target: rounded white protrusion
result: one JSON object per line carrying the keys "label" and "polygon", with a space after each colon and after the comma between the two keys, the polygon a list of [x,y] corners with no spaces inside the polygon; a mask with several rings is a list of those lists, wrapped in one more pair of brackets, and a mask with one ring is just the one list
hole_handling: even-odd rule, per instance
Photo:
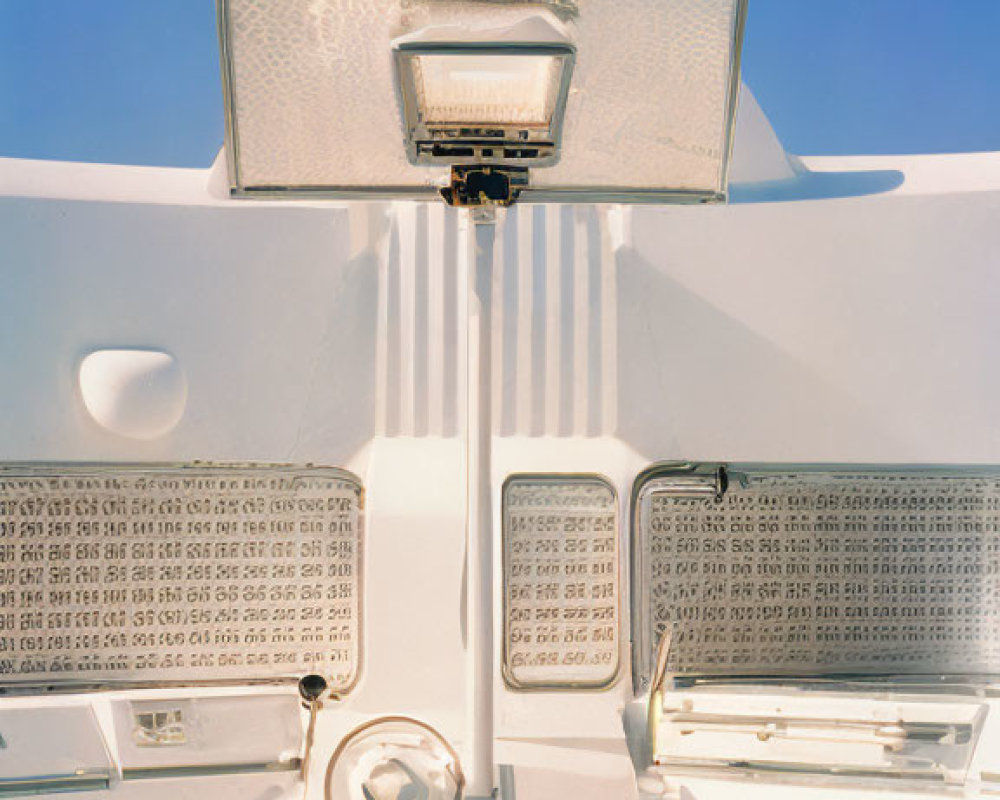
{"label": "rounded white protrusion", "polygon": [[95,421],[108,431],[130,438],[147,440],[163,436],[175,427],[183,415],[187,398],[187,381],[183,370],[174,357],[162,351],[122,349],[109,349],[94,352],[85,357],[79,366],[79,384],[84,405]]}

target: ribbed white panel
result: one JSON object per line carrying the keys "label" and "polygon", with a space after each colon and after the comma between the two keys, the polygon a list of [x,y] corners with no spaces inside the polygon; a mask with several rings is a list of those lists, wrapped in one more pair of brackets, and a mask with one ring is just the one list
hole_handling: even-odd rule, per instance
{"label": "ribbed white panel", "polygon": [[398,266],[399,302],[397,331],[395,336],[399,350],[399,392],[398,435],[416,435],[418,431],[416,420],[416,361],[424,331],[417,325],[419,300],[417,294],[418,270],[425,275],[427,263],[426,240],[426,206],[421,204],[400,210],[395,219],[399,236]]}
{"label": "ribbed white panel", "polygon": [[[522,204],[498,214],[492,285],[492,370],[490,391],[494,434],[506,436],[598,436],[614,434],[617,421],[617,328],[615,246],[606,208]],[[394,203],[379,274],[378,421],[380,434],[394,436],[451,436],[457,433],[462,388],[460,302],[462,293],[460,249],[469,246],[457,211],[440,204]]]}
{"label": "ribbed white panel", "polygon": [[493,431],[501,436],[611,435],[616,427],[617,321],[614,249],[606,210],[583,207],[526,205],[515,206],[499,217],[493,283]]}
{"label": "ribbed white panel", "polygon": [[599,217],[601,254],[600,258],[601,306],[600,334],[601,338],[601,419],[600,426],[602,434],[613,434],[617,428],[618,372],[617,367],[618,343],[617,339],[618,315],[617,262],[615,256],[617,246],[612,228],[622,225],[618,218],[629,212],[620,206],[613,209],[602,209]]}
{"label": "ribbed white panel", "polygon": [[564,369],[571,368],[573,401],[570,433],[574,436],[586,436],[589,418],[588,414],[595,398],[589,395],[591,370],[592,366],[590,356],[591,322],[592,310],[589,306],[591,276],[589,266],[589,249],[590,239],[587,235],[586,217],[590,214],[589,210],[579,210],[572,219],[573,255],[571,274],[574,312],[572,318],[573,355],[571,364],[561,365]]}
{"label": "ribbed white panel", "polygon": [[[544,350],[540,353],[533,348],[532,328],[534,320],[532,303],[534,296],[533,278],[537,265],[533,264],[534,214],[535,210],[532,206],[522,205],[513,207],[512,212],[518,216],[517,243],[517,271],[515,353],[515,375],[514,424],[516,430],[530,432],[533,403],[533,360],[539,356],[544,357]],[[539,233],[544,235],[544,227]]]}
{"label": "ribbed white panel", "polygon": [[[427,296],[426,305],[427,341],[426,379],[426,432],[444,432],[444,412],[445,328],[445,264],[448,241],[445,220],[446,207],[442,204],[434,204],[427,209],[428,245]],[[454,283],[454,264],[452,262],[451,277]],[[453,357],[451,365],[453,372],[455,367]],[[454,241],[450,252],[454,253]]]}
{"label": "ribbed white panel", "polygon": [[459,236],[457,212],[439,203],[396,203],[391,208],[387,243],[379,266],[378,387],[377,432],[390,436],[452,436],[457,435],[460,403],[460,342],[459,305],[460,299],[459,252],[466,237]]}

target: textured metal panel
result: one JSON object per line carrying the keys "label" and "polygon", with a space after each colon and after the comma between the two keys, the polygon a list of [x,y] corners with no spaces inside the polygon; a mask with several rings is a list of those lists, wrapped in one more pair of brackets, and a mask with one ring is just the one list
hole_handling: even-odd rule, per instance
{"label": "textured metal panel", "polygon": [[10,466],[0,472],[0,684],[144,684],[296,678],[316,671],[326,676],[335,690],[349,690],[357,676],[360,654],[363,499],[360,483],[343,471],[321,468],[92,465],[48,465],[40,467]]}
{"label": "textured metal panel", "polygon": [[611,436],[617,428],[618,349],[616,267],[608,209],[562,205],[518,205],[506,211],[498,227],[493,271],[492,348],[493,432],[501,436]]}
{"label": "textured metal panel", "polygon": [[453,25],[500,30],[541,12],[564,27],[578,54],[567,107],[560,164],[533,174],[533,186],[546,191],[584,190],[618,194],[655,191],[677,193],[673,199],[714,198],[724,193],[736,92],[743,7],[741,0],[588,0],[560,3],[483,2],[475,0],[379,0],[361,5],[345,0],[219,0],[224,72],[228,98],[231,176],[236,189],[361,190],[392,194],[427,189],[445,176],[442,169],[414,167],[407,162],[392,68],[391,40],[430,26]]}

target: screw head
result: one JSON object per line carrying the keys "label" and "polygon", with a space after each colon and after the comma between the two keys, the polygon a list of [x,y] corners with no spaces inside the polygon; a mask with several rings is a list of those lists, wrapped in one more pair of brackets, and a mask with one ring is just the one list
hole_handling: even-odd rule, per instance
{"label": "screw head", "polygon": [[303,700],[310,703],[316,701],[326,690],[328,685],[326,680],[321,676],[317,674],[310,674],[301,678],[298,684],[298,691]]}

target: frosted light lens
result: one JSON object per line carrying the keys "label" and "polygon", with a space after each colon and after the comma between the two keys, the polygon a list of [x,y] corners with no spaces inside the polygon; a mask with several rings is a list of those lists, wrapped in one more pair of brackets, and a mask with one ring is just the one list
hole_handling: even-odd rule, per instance
{"label": "frosted light lens", "polygon": [[550,56],[528,55],[421,55],[414,58],[414,71],[422,121],[429,125],[462,123],[475,124],[522,124],[528,126],[547,126],[553,113],[561,70],[558,59]]}

